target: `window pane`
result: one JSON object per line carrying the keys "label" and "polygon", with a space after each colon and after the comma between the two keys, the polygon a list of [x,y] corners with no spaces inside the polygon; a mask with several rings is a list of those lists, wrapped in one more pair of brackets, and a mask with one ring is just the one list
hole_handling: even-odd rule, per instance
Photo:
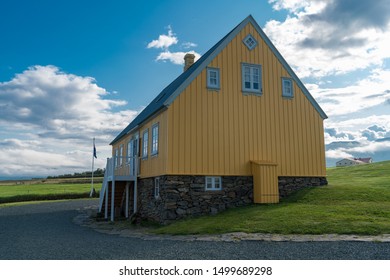
{"label": "window pane", "polygon": [[[246,66],[245,68],[244,66],[244,72],[246,82],[248,80],[250,79],[250,68]],[[248,76],[248,79],[247,78]]]}
{"label": "window pane", "polygon": [[142,153],[143,157],[146,157],[148,153],[148,131],[146,131],[145,133],[144,131],[143,138],[143,148]]}
{"label": "window pane", "polygon": [[158,151],[158,125],[157,125],[152,128],[152,146],[151,153],[154,154],[152,153],[157,153]]}
{"label": "window pane", "polygon": [[285,79],[284,81],[283,79],[283,95],[286,96],[292,96],[292,81],[290,80]]}
{"label": "window pane", "polygon": [[253,83],[253,89],[254,89],[258,90],[259,88],[259,84],[257,83]]}

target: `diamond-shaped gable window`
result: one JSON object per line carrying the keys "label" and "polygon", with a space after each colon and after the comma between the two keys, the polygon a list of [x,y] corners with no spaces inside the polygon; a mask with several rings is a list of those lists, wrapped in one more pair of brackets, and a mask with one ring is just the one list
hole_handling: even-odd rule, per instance
{"label": "diamond-shaped gable window", "polygon": [[253,38],[254,37],[250,34],[246,36],[243,41],[246,46],[247,46],[249,50],[251,50],[255,48],[257,44],[257,41]]}

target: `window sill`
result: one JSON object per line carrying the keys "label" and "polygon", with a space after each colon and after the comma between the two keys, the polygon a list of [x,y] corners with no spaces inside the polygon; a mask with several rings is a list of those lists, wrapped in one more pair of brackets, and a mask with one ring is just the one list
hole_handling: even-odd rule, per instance
{"label": "window sill", "polygon": [[282,94],[282,98],[287,100],[291,100],[295,97],[291,96],[283,96]]}
{"label": "window sill", "polygon": [[215,91],[220,92],[218,91],[222,88],[218,87],[213,87],[207,86],[207,90],[211,91]]}
{"label": "window sill", "polygon": [[158,151],[157,153],[151,154],[150,157],[153,158],[157,157],[158,155]]}

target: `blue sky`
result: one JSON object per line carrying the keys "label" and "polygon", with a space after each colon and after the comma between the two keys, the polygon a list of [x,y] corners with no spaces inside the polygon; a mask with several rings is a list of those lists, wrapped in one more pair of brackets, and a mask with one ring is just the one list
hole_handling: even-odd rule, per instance
{"label": "blue sky", "polygon": [[181,56],[186,52],[194,52],[198,58],[246,17],[251,14],[263,29],[308,88],[329,117],[325,122],[325,138],[327,146],[327,163],[332,166],[335,161],[344,157],[372,157],[377,161],[390,159],[390,51],[390,8],[387,1],[320,0],[302,1],[295,0],[191,1],[55,1],[20,1],[2,0],[0,4],[0,137],[0,176],[43,176],[84,171],[90,169],[92,137],[96,137],[98,154],[97,167],[104,167],[105,158],[110,155],[109,142],[167,85],[182,72]]}

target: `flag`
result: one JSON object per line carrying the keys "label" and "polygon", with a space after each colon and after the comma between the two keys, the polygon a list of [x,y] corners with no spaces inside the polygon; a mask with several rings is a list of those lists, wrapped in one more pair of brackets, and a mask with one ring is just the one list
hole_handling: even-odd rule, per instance
{"label": "flag", "polygon": [[95,143],[94,142],[93,151],[93,155],[96,159],[97,158],[96,151]]}

